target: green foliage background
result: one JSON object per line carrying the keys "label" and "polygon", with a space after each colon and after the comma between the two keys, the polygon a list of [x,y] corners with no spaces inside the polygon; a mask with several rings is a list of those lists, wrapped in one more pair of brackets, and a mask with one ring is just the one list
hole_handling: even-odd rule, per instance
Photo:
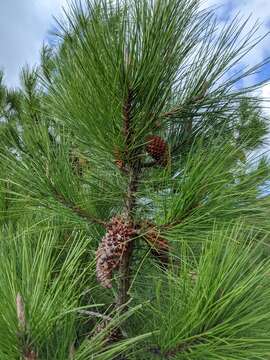
{"label": "green foliage background", "polygon": [[[7,89],[0,75],[0,149],[1,185],[0,190],[1,228],[0,253],[0,358],[11,360],[165,359],[198,360],[260,360],[270,358],[269,196],[260,189],[269,181],[270,169],[268,158],[257,151],[267,144],[268,123],[255,92],[262,84],[239,88],[239,81],[259,71],[269,59],[240,73],[235,70],[240,61],[258,42],[258,24],[247,30],[251,20],[241,21],[237,18],[220,30],[213,11],[201,10],[197,0],[133,0],[127,1],[87,0],[72,3],[59,23],[55,47],[44,46],[41,52],[41,65],[34,69],[24,68],[21,75],[21,88],[15,90]],[[166,240],[170,246],[169,265],[165,270],[154,258],[142,232],[136,239],[132,265],[132,279],[128,309],[120,312],[115,306],[118,276],[116,271],[112,290],[102,290],[95,277],[95,252],[105,232],[104,224],[125,210],[129,179],[126,172],[116,166],[116,150],[127,167],[138,157],[143,165],[136,194],[136,209],[133,215],[137,223],[152,223],[161,238]],[[146,150],[148,135],[161,136],[169,146],[169,161],[165,167],[155,165]],[[124,108],[127,97],[131,98],[130,112],[132,136],[127,148],[124,130]],[[22,298],[25,320],[23,324],[18,317],[18,296]],[[108,342],[111,333],[120,329],[122,336],[118,341]]]}

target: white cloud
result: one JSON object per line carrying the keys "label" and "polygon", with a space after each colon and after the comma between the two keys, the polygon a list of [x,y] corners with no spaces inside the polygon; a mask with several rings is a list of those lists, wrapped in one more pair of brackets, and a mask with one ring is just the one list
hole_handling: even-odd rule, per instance
{"label": "white cloud", "polygon": [[[203,2],[205,7],[214,5],[215,3],[220,6],[218,9],[217,14],[219,18],[220,27],[224,26],[224,22],[228,22],[238,15],[239,21],[239,25],[250,16],[251,18],[243,31],[242,36],[248,34],[254,24],[258,21],[261,24],[253,38],[254,39],[263,38],[270,30],[270,19],[269,0],[204,0]],[[241,61],[242,67],[249,68],[261,62],[268,56],[270,56],[270,35],[268,34],[265,38],[250,51]],[[244,79],[244,85],[249,86],[259,79],[258,74],[254,75]]]}
{"label": "white cloud", "polygon": [[[260,27],[256,35],[261,38],[269,32],[270,19],[269,4],[269,0],[237,0],[237,7],[232,11],[231,16],[235,16],[239,12],[246,18],[250,15],[252,15],[252,20],[249,24],[253,24],[257,19],[260,23]],[[252,65],[256,64],[264,59],[267,51],[270,55],[269,51],[270,47],[270,39],[269,35],[245,57],[245,65]]]}
{"label": "white cloud", "polygon": [[20,68],[26,63],[33,65],[37,63],[39,59],[39,54],[42,43],[46,37],[48,31],[53,24],[53,20],[52,15],[59,15],[61,8],[67,2],[64,0],[11,0],[7,1],[1,1],[0,10],[0,47],[1,51],[0,56],[0,68],[4,68],[6,83],[10,86],[17,86],[19,77]]}
{"label": "white cloud", "polygon": [[[6,81],[9,86],[14,86],[18,85],[18,76],[20,68],[26,63],[33,65],[39,62],[39,53],[42,43],[46,38],[48,31],[54,24],[52,15],[59,17],[61,13],[61,8],[67,4],[68,0],[2,0],[0,7],[0,68],[4,68],[6,76]],[[223,22],[225,18],[234,16],[239,10],[245,17],[252,13],[254,19],[260,18],[263,23],[259,33],[260,35],[265,34],[270,23],[269,0],[202,0],[205,6],[220,6],[218,12]],[[256,63],[264,58],[265,49],[270,49],[270,40],[269,37],[246,58],[245,63],[248,65]]]}

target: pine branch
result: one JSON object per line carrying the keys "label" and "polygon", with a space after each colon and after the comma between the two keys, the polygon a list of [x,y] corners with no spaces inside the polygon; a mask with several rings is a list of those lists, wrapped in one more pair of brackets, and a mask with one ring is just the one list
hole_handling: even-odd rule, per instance
{"label": "pine branch", "polygon": [[[132,92],[129,88],[126,101],[123,108],[124,119],[124,129],[125,137],[126,153],[128,161],[128,169],[129,183],[127,192],[126,205],[126,216],[129,222],[133,223],[133,216],[134,210],[136,206],[136,194],[138,186],[139,177],[141,170],[141,163],[140,159],[135,152],[131,149],[133,138],[132,139],[133,131],[131,122],[132,96]],[[120,277],[119,283],[117,303],[117,307],[120,307],[127,303],[129,298],[128,293],[130,286],[130,274],[131,270],[130,267],[134,245],[134,240],[131,240],[127,245],[127,250],[123,256],[119,269]]]}
{"label": "pine branch", "polygon": [[174,358],[179,354],[186,352],[195,345],[196,345],[202,342],[200,339],[192,339],[194,340],[187,341],[180,344],[174,348],[169,350],[165,352],[165,357],[166,359],[170,359]]}
{"label": "pine branch", "polygon": [[182,113],[185,113],[185,110],[190,106],[194,106],[200,104],[204,99],[208,89],[209,85],[209,84],[206,80],[201,87],[200,91],[199,91],[193,96],[185,101],[186,102],[182,105],[177,106],[168,111],[161,114],[159,118],[172,118],[181,116]]}
{"label": "pine branch", "polygon": [[169,222],[160,226],[160,228],[165,229],[170,229],[184,222],[188,217],[192,215],[193,211],[200,208],[202,204],[197,202],[189,205],[187,209],[185,210],[183,215],[179,216],[181,217],[176,220],[177,221]]}
{"label": "pine branch", "polygon": [[141,166],[143,168],[151,168],[159,165],[158,164],[156,161],[150,161],[152,162],[142,163]]}
{"label": "pine branch", "polygon": [[202,343],[203,342],[199,339],[192,339],[194,340],[185,341],[177,346],[171,349],[164,352],[158,347],[152,347],[148,350],[154,355],[160,357],[162,356],[163,359],[170,359],[174,358],[179,354],[186,352],[195,345]]}
{"label": "pine branch", "polygon": [[[20,293],[18,293],[16,297],[16,306],[18,322],[20,332],[17,336],[24,338],[27,324],[26,325],[25,309],[24,302],[22,297]],[[37,360],[38,358],[36,352],[28,347],[27,345],[22,342],[23,358],[25,360]]]}
{"label": "pine branch", "polygon": [[103,319],[104,320],[111,321],[112,319],[111,317],[97,312],[85,310],[79,310],[78,313],[83,315],[90,316]]}
{"label": "pine branch", "polygon": [[128,89],[127,93],[127,97],[125,101],[125,103],[123,107],[124,127],[125,145],[125,150],[128,161],[130,160],[129,158],[129,154],[130,148],[132,144],[132,133],[133,131],[131,123],[131,107],[133,95],[131,89]]}
{"label": "pine branch", "polygon": [[[134,248],[134,240],[131,240],[127,246],[127,250],[124,255],[121,262],[119,272],[120,270],[119,290],[117,302],[117,306],[121,306],[127,302],[129,298],[128,293],[130,286],[130,281],[131,271],[130,267],[131,263],[132,255]],[[128,189],[126,208],[126,215],[129,220],[133,222],[133,216],[132,214],[134,210],[136,203],[136,199],[135,194],[137,190],[138,184],[139,173],[140,173],[139,169],[131,169],[130,174],[130,181]]]}
{"label": "pine branch", "polygon": [[68,200],[61,194],[56,190],[54,188],[54,196],[59,203],[66,208],[69,209],[78,216],[84,220],[93,224],[97,224],[102,226],[105,227],[107,226],[107,223],[95,217],[90,214],[85,210],[76,205],[72,202],[69,200]]}
{"label": "pine branch", "polygon": [[185,111],[187,107],[186,108],[183,104],[182,106],[180,106],[173,108],[170,110],[161,114],[160,117],[161,118],[171,118],[178,117]]}

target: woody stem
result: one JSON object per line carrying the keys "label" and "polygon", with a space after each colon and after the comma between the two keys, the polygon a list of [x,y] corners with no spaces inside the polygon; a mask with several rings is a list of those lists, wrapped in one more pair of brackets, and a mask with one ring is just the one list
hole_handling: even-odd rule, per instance
{"label": "woody stem", "polygon": [[[128,163],[128,167],[127,176],[129,177],[125,208],[126,218],[128,222],[133,223],[134,221],[134,211],[136,207],[136,194],[138,187],[139,178],[141,170],[141,163],[140,158],[132,148],[133,138],[133,133],[131,123],[131,111],[132,93],[129,89],[128,92],[123,111],[124,117],[124,131],[125,137],[126,155]],[[119,283],[117,301],[117,306],[123,309],[123,305],[127,303],[129,299],[129,293],[131,274],[131,267],[132,255],[134,248],[134,240],[132,239],[127,245],[127,250],[123,256],[120,264],[119,271],[120,278]]]}
{"label": "woody stem", "polygon": [[[130,239],[132,240],[127,244],[127,250],[124,255],[121,262],[119,270],[120,275],[119,284],[119,289],[118,293],[117,304],[119,307],[127,303],[129,299],[129,295],[128,292],[130,287],[131,271],[131,265],[132,255],[134,247],[134,239]],[[137,190],[138,184],[139,171],[134,169],[130,170],[130,180],[128,188],[127,200],[126,205],[126,216],[129,221],[133,222],[133,212],[136,206],[136,199],[135,194]]]}

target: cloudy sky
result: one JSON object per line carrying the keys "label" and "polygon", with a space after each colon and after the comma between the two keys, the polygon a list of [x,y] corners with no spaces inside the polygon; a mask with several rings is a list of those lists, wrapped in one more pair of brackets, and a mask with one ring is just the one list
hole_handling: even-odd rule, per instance
{"label": "cloudy sky", "polygon": [[21,67],[27,63],[32,65],[38,62],[39,56],[39,52],[43,42],[47,39],[49,31],[53,28],[54,23],[53,15],[59,17],[61,12],[61,7],[65,5],[66,0],[0,0],[0,68],[4,69],[6,75],[5,80],[8,85],[15,86],[18,84],[18,74]]}
{"label": "cloudy sky", "polygon": [[[48,40],[48,35],[55,23],[53,16],[59,17],[62,11],[62,7],[66,5],[67,0],[1,0],[0,9],[0,68],[4,69],[6,83],[10,86],[14,86],[18,85],[20,68],[26,63],[33,65],[38,62],[40,49],[43,42]],[[218,12],[221,22],[227,21],[239,12],[245,16],[252,14],[253,20],[259,19],[262,24],[259,34],[263,34],[270,30],[270,15],[269,0],[203,0],[206,5],[220,5]],[[270,36],[245,60],[249,64],[256,63],[265,57],[270,55]],[[263,88],[263,97],[270,97],[270,85]],[[270,78],[270,66],[264,69],[264,73],[259,77]]]}

